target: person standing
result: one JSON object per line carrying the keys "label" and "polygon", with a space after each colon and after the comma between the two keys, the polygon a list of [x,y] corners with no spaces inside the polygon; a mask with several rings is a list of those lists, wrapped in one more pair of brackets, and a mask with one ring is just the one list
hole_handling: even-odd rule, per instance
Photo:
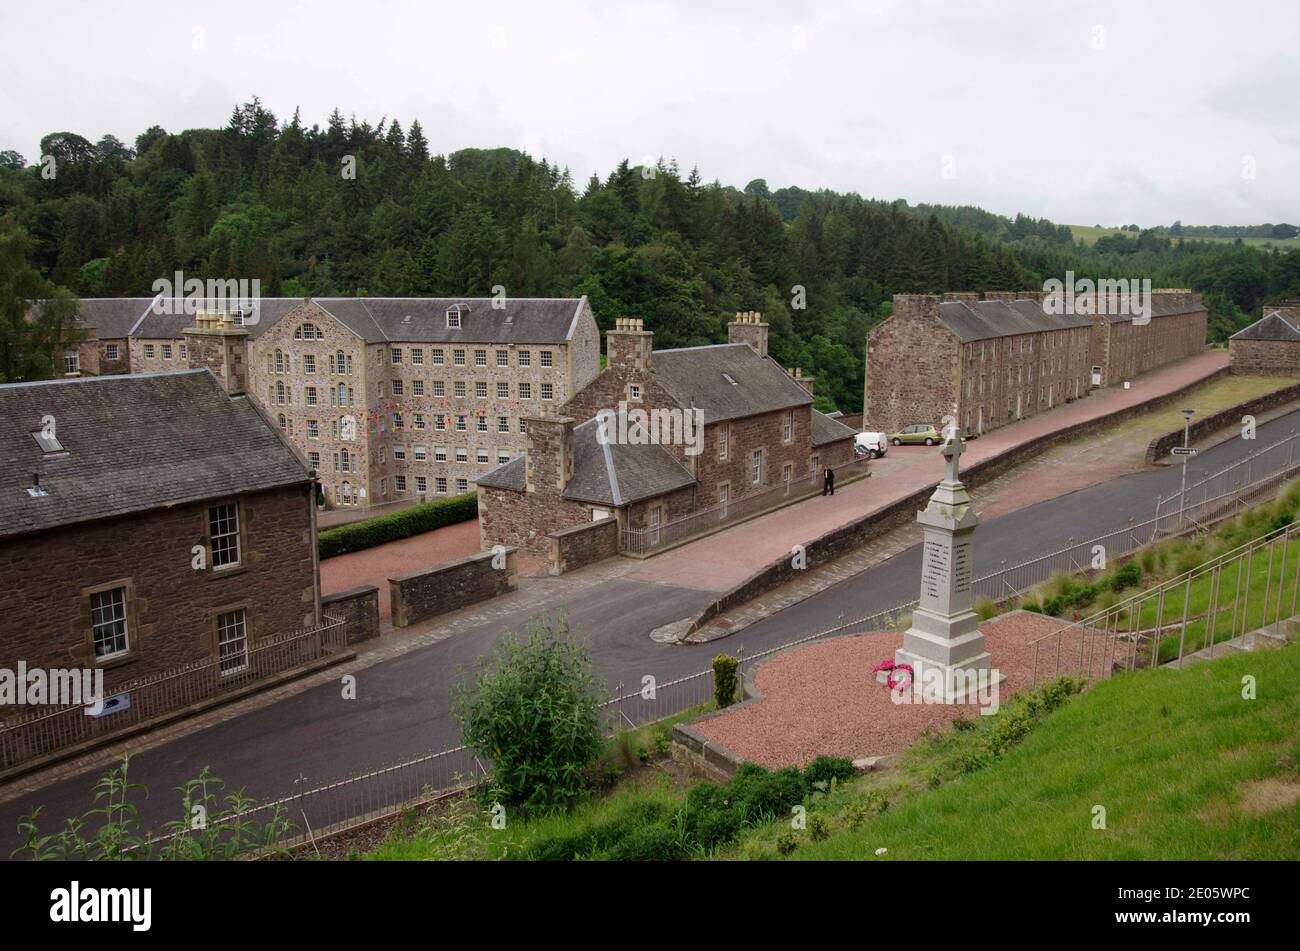
{"label": "person standing", "polygon": [[834,496],[834,475],[833,471],[830,467],[826,467],[824,477],[823,496]]}

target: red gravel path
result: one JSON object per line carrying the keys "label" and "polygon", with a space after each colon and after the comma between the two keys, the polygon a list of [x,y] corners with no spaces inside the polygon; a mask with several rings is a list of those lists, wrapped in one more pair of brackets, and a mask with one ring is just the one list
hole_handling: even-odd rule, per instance
{"label": "red gravel path", "polygon": [[[855,758],[895,753],[917,741],[928,727],[941,729],[954,719],[979,715],[973,704],[894,704],[886,687],[876,683],[873,669],[881,660],[892,659],[903,638],[902,632],[886,632],[836,638],[780,654],[759,666],[754,683],[764,699],[719,716],[692,724],[692,728],[742,758],[770,768],[805,765],[819,754]],[[985,623],[982,627],[995,667],[1008,678],[999,687],[1001,701],[1030,684],[1033,661],[1032,639],[1061,628],[1067,622],[1019,611]]]}

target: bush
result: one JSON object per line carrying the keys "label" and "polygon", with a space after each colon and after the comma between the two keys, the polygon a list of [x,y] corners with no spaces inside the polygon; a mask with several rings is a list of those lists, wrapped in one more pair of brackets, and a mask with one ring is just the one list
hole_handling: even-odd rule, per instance
{"label": "bush", "polygon": [[321,531],[318,535],[318,556],[323,559],[362,550],[389,542],[406,538],[449,525],[471,520],[477,517],[477,498],[473,492],[416,505],[393,513]]}
{"label": "bush", "polygon": [[715,703],[719,709],[725,708],[735,703],[737,688],[737,676],[738,660],[730,655],[720,654],[713,659],[712,663]]}
{"label": "bush", "polygon": [[1142,580],[1142,571],[1138,564],[1130,561],[1116,570],[1107,583],[1111,591],[1118,592],[1129,587],[1133,587],[1140,584]]}
{"label": "bush", "polygon": [[463,678],[452,687],[452,714],[463,729],[464,743],[490,764],[490,794],[503,803],[545,809],[570,805],[586,791],[590,767],[596,762],[603,745],[598,715],[604,692],[594,674],[589,650],[570,634],[565,617],[538,616],[527,621],[522,635],[507,631],[487,655],[478,659],[475,685],[472,689]]}
{"label": "bush", "polygon": [[989,620],[996,616],[998,612],[996,603],[989,597],[983,596],[976,599],[973,605],[973,611],[983,620]]}
{"label": "bush", "polygon": [[856,773],[851,761],[846,758],[825,756],[818,756],[803,770],[803,775],[806,786],[810,791],[819,783],[823,783],[828,787],[833,782],[844,782],[854,777]]}

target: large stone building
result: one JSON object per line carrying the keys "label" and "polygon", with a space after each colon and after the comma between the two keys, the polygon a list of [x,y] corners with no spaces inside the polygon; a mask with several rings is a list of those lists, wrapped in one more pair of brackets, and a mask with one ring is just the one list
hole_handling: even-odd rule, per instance
{"label": "large stone building", "polygon": [[0,667],[103,669],[110,694],[114,686],[196,662],[216,661],[222,677],[249,670],[251,651],[266,638],[313,626],[321,620],[311,475],[299,457],[250,400],[227,392],[210,372],[200,369],[141,375],[118,375],[0,386],[0,555]]}
{"label": "large stone building", "polygon": [[1300,300],[1286,300],[1275,307],[1265,307],[1265,316],[1229,338],[1230,371],[1237,374],[1272,375],[1281,376],[1300,375]]}
{"label": "large stone building", "polygon": [[[621,318],[606,336],[606,368],[553,414],[527,420],[527,453],[478,478],[481,541],[485,548],[500,544],[544,552],[549,532],[615,516],[621,530],[647,534],[656,545],[664,527],[696,512],[713,511],[725,519],[730,508],[758,495],[790,490],[852,460],[852,431],[812,409],[811,380],[797,379],[767,355],[767,326],[756,313],[744,313],[729,325],[729,344],[656,351],[641,319]],[[637,413],[676,421],[697,410],[702,428],[695,437],[650,442],[622,437],[634,427]],[[605,439],[600,438],[600,415],[608,413]]]}
{"label": "large stone building", "polygon": [[526,445],[526,419],[565,402],[599,373],[599,333],[587,299],[411,299],[333,298],[305,300],[286,308],[264,309],[258,328],[247,340],[251,391],[319,475],[327,501],[338,506],[374,506],[466,492],[479,475],[521,453]]}
{"label": "large stone building", "polygon": [[1169,363],[1195,355],[1205,350],[1208,314],[1198,294],[1186,289],[1155,289],[1151,295],[1151,313],[1149,322],[1137,322],[1120,307],[1114,312],[1089,315],[1093,325],[1091,351],[1091,377],[1094,386],[1119,385]]}
{"label": "large stone building", "polygon": [[[65,376],[120,374],[130,372],[129,339],[132,332],[148,312],[156,298],[83,298],[78,301],[78,314],[74,325],[81,335],[79,345],[64,354],[62,370]],[[41,303],[35,302],[32,309],[39,309]]]}
{"label": "large stone building", "polygon": [[893,315],[870,331],[867,342],[864,427],[891,432],[919,422],[939,426],[949,418],[974,436],[1087,395],[1093,386],[1116,384],[1204,350],[1206,314],[1198,296],[1187,291],[1153,291],[1151,321],[1145,322],[1107,314],[1053,313],[1043,307],[1043,292],[1025,292],[949,293],[943,300],[933,295],[895,295]]}

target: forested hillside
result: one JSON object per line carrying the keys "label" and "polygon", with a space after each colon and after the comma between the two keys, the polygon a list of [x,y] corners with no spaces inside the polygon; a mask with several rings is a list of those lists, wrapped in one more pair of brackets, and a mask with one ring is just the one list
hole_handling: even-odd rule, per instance
{"label": "forested hillside", "polygon": [[861,405],[864,333],[886,314],[895,292],[1032,288],[1070,268],[1079,276],[1151,277],[1156,286],[1190,286],[1209,294],[1216,340],[1252,318],[1266,298],[1300,294],[1300,254],[1180,240],[1148,232],[1086,248],[1072,242],[1067,227],[1021,215],[1011,220],[970,207],[921,206],[790,187],[772,193],[761,179],[739,191],[662,160],[652,169],[621,164],[605,176],[575,182],[567,170],[510,149],[468,149],[434,156],[419,122],[345,120],[336,110],[322,129],[295,116],[283,122],[255,100],[236,108],[226,128],[168,132],[155,126],[139,135],[132,148],[109,136],[94,144],[72,132],[51,133],[40,142],[45,161],[0,153],[0,216],[29,239],[31,266],[40,276],[81,296],[143,295],[160,276],[258,278],[264,295],[484,295],[500,284],[510,296],[589,295],[603,328],[622,315],[643,316],[662,348],[724,340],[726,322],[736,310],[761,310],[772,325],[773,356],[819,377],[818,392],[850,413]]}

